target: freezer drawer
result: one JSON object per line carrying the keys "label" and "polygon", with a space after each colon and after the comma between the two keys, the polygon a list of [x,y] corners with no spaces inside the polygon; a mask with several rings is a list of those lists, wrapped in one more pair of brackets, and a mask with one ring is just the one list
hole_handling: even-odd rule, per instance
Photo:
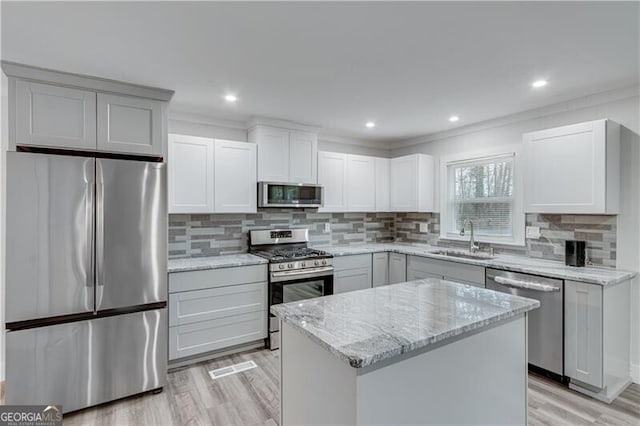
{"label": "freezer drawer", "polygon": [[165,386],[167,382],[167,317],[166,308],[97,319],[10,332],[6,333],[6,381],[5,404],[62,404],[64,412],[68,412],[149,390]]}
{"label": "freezer drawer", "polygon": [[7,152],[6,245],[6,323],[49,317],[92,312],[94,308],[93,251],[93,230],[94,158],[89,158],[16,152]]}

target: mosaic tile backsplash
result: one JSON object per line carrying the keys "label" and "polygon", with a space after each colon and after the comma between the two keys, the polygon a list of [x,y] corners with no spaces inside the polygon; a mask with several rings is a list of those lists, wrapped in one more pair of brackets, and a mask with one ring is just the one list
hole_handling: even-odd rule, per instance
{"label": "mosaic tile backsplash", "polygon": [[[466,248],[466,243],[439,239],[440,218],[438,213],[319,213],[314,210],[263,209],[254,214],[185,214],[169,215],[169,258],[195,257],[242,253],[248,251],[248,231],[252,229],[291,227],[309,227],[311,242],[317,244],[351,244],[375,242],[414,242],[454,248]],[[526,214],[526,226],[540,226],[541,238],[534,240],[527,239],[525,247],[491,244],[497,253],[513,254],[560,261],[564,261],[564,241],[570,239],[586,240],[587,254],[594,265],[616,267],[616,231],[617,217],[605,215],[576,215]],[[428,232],[420,232],[420,223],[427,223]],[[325,232],[325,223],[330,223],[331,231]]]}

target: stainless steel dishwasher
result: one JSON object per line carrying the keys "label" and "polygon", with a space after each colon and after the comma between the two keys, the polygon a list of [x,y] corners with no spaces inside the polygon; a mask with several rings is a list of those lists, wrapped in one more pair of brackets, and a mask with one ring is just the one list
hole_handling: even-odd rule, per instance
{"label": "stainless steel dishwasher", "polygon": [[540,308],[529,312],[528,323],[528,361],[531,366],[540,368],[555,375],[557,379],[564,380],[564,362],[563,315],[564,285],[563,280],[486,268],[486,288],[493,290],[533,299],[540,301]]}

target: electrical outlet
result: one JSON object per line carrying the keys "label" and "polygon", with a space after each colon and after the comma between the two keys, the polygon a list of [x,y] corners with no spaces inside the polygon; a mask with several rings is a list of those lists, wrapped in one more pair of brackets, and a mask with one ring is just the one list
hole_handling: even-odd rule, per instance
{"label": "electrical outlet", "polygon": [[419,231],[425,233],[429,232],[428,231],[428,223],[420,223],[419,226]]}
{"label": "electrical outlet", "polygon": [[331,223],[325,223],[324,232],[329,232],[331,231],[330,224]]}
{"label": "electrical outlet", "polygon": [[527,226],[526,229],[526,238],[531,239],[539,239],[541,234],[540,233],[540,227],[536,226]]}

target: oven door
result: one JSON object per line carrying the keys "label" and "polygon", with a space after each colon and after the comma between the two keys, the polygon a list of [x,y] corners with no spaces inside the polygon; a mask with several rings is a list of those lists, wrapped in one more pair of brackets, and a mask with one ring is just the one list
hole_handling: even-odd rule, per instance
{"label": "oven door", "polygon": [[[333,267],[322,268],[323,275],[317,275],[318,271],[306,273],[302,273],[302,271],[280,272],[273,272],[270,274],[269,289],[269,306],[329,295],[333,294]],[[278,349],[280,344],[279,319],[269,313],[269,337],[267,340],[267,346],[272,350]]]}

